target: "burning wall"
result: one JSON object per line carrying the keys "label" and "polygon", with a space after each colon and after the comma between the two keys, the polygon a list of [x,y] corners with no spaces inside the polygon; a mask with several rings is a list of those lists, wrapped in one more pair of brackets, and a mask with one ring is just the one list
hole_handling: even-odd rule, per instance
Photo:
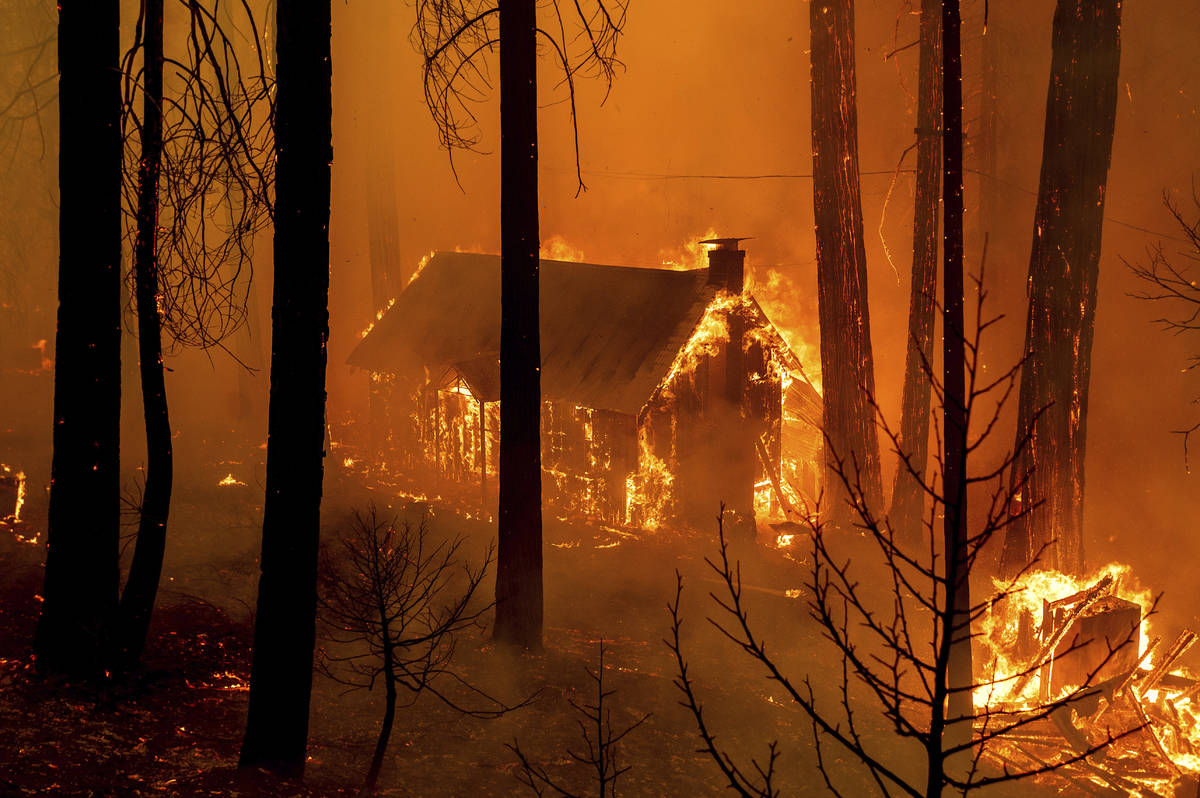
{"label": "burning wall", "polygon": [[[803,373],[798,360],[743,285],[742,253],[734,247],[719,268],[674,271],[543,261],[543,493],[547,506],[558,514],[652,528],[668,525],[707,526],[722,499],[748,524],[757,513],[779,513],[797,470],[783,440],[784,394]],[[500,266],[495,256],[437,254],[368,332],[351,362],[372,369],[375,392],[389,403],[386,462],[429,472],[446,483],[434,492],[469,499],[474,493],[486,509],[494,499],[498,440],[498,294],[487,291]],[[819,451],[809,441],[804,452]]]}

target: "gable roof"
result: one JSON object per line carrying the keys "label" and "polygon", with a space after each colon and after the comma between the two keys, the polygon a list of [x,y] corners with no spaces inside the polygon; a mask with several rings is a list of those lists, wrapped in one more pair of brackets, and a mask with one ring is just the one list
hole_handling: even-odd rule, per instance
{"label": "gable roof", "polygon": [[[543,397],[635,415],[654,392],[715,296],[717,287],[707,285],[707,269],[682,271],[541,260],[540,295]],[[435,380],[450,366],[473,375],[467,381],[498,385],[498,358],[500,338],[500,256],[472,253],[436,253],[347,359],[350,364],[371,370],[398,373],[421,373],[426,367]]]}

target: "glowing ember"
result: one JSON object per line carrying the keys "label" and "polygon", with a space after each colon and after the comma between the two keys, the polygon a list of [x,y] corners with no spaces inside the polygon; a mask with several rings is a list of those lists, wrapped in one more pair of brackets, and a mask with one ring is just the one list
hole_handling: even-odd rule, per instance
{"label": "glowing ember", "polygon": [[15,497],[12,513],[3,517],[3,521],[14,522],[19,522],[22,507],[24,503],[26,491],[26,474],[22,471],[15,471],[8,465],[0,464],[0,480],[9,485],[15,485]]}
{"label": "glowing ember", "polygon": [[218,482],[218,486],[228,487],[229,486],[246,486],[246,483],[237,479],[230,473]]}
{"label": "glowing ember", "polygon": [[[209,680],[197,682],[185,680],[188,688],[195,689],[215,690],[229,692],[248,692],[250,688],[248,680],[235,672],[227,671],[213,672]],[[185,727],[179,727],[179,732],[186,732]]]}
{"label": "glowing ember", "polygon": [[49,372],[53,370],[54,364],[53,360],[48,357],[46,353],[47,339],[39,339],[33,346],[40,354],[40,368],[42,372]]}

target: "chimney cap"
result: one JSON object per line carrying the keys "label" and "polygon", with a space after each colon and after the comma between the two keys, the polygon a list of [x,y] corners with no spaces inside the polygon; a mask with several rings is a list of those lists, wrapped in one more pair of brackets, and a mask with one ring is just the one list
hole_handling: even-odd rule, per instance
{"label": "chimney cap", "polygon": [[750,240],[754,237],[726,237],[724,238],[716,238],[700,241],[701,244],[706,244],[715,245],[717,250],[726,251],[739,251],[738,242],[745,240]]}

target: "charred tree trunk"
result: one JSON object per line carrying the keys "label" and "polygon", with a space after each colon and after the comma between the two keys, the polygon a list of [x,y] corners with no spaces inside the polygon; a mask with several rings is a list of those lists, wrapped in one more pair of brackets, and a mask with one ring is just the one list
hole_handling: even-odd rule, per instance
{"label": "charred tree trunk", "polygon": [[365,791],[373,791],[378,781],[394,724],[397,696],[394,659],[391,642],[387,637],[386,613],[384,619],[383,671],[385,691],[385,711],[376,745],[365,783]]}
{"label": "charred tree trunk", "polygon": [[[386,308],[388,301],[398,293],[399,267],[398,261],[399,235],[396,205],[396,192],[395,161],[390,148],[395,145],[395,137],[386,134],[379,144],[379,154],[372,160],[367,177],[367,222],[373,310],[377,312]],[[386,131],[390,131],[392,125],[384,123],[380,126]]]}
{"label": "charred tree trunk", "polygon": [[[378,125],[385,133],[367,170],[366,187],[367,220],[371,284],[372,320],[387,308],[389,302],[399,291],[400,282],[398,257],[399,239],[395,187],[395,162],[391,148],[396,143],[389,117]],[[370,440],[371,466],[375,467],[388,458],[384,452],[387,435],[387,401],[381,389],[370,377],[368,383],[368,423]],[[390,113],[390,107],[384,109],[384,113]]]}
{"label": "charred tree trunk", "polygon": [[54,400],[53,453],[43,605],[34,644],[39,672],[99,679],[109,667],[119,587],[119,485],[121,274],[120,216],[122,146],[120,136],[119,4],[114,0],[61,0],[58,33],[60,132],[60,254]]}
{"label": "charred tree trunk", "polygon": [[1054,14],[1051,67],[1040,182],[1029,272],[1029,310],[1018,407],[1014,480],[1028,479],[1022,492],[1024,514],[1014,520],[1006,536],[1002,563],[1007,574],[1027,565],[1045,547],[1044,565],[1071,573],[1083,572],[1082,518],[1087,407],[1105,193],[1114,132],[1120,53],[1120,0],[1059,0]]}
{"label": "charred tree trunk", "polygon": [[500,3],[501,169],[501,426],[499,461],[499,537],[497,557],[495,638],[501,642],[536,649],[541,647],[543,606],[542,581],[541,458],[540,425],[539,235],[537,169],[536,40],[536,3],[532,0],[504,0]]}
{"label": "charred tree trunk", "polygon": [[848,522],[850,515],[846,496],[834,471],[834,456],[844,461],[847,479],[861,490],[864,499],[878,512],[881,489],[878,441],[872,404],[874,384],[858,162],[853,0],[814,0],[810,5],[813,172],[821,355],[824,390],[824,417],[826,480],[833,520]]}
{"label": "charred tree trunk", "polygon": [[[943,106],[943,146],[944,290],[943,307],[944,457],[943,492],[944,503],[945,599],[941,620],[944,673],[946,696],[945,732],[938,755],[947,748],[969,742],[973,733],[972,660],[970,625],[970,591],[968,549],[966,472],[968,421],[965,371],[964,308],[964,234],[961,21],[958,0],[947,0],[942,4]],[[964,777],[971,758],[969,749],[945,762],[955,777]]]}
{"label": "charred tree trunk", "polygon": [[[372,316],[386,309],[389,301],[397,295],[404,284],[399,257],[399,231],[396,194],[396,162],[394,150],[399,140],[393,115],[394,105],[381,99],[378,91],[371,91],[364,102],[363,115],[368,121],[370,154],[364,161],[364,182],[371,284]],[[387,68],[384,62],[397,40],[390,10],[385,9],[380,13],[367,15],[363,38],[370,49],[376,74],[384,74]],[[387,401],[380,386],[368,379],[368,428],[370,439],[371,466],[375,467],[388,458],[383,451],[387,437]]]}
{"label": "charred tree trunk", "polygon": [[907,540],[918,539],[924,515],[926,493],[923,484],[928,458],[931,381],[928,371],[933,365],[933,336],[936,301],[940,161],[942,88],[941,61],[941,0],[922,0],[920,26],[917,127],[917,156],[913,235],[913,253],[907,348],[902,398],[900,442],[910,466],[901,463],[897,468],[889,515],[893,529]]}
{"label": "charred tree trunk", "polygon": [[157,236],[159,183],[162,155],[163,34],[164,0],[143,0],[144,33],[143,68],[144,107],[141,130],[142,153],[138,173],[137,233],[134,260],[140,374],[147,448],[147,470],[134,555],[120,604],[120,664],[127,669],[136,665],[144,647],[162,570],[173,477],[172,443],[162,357],[161,324],[157,305],[158,285]]}
{"label": "charred tree trunk", "polygon": [[275,269],[264,528],[247,727],[240,760],[241,767],[260,767],[282,776],[300,777],[304,770],[315,634],[316,588],[325,431],[325,379],[328,332],[329,235],[331,140],[331,4],[278,0],[276,144],[277,154],[274,250]]}
{"label": "charred tree trunk", "polygon": [[999,161],[998,157],[1001,128],[1001,118],[999,104],[1000,69],[1004,58],[1000,46],[1001,31],[992,23],[985,3],[980,38],[980,84],[978,129],[975,133],[976,145],[973,149],[977,157],[979,176],[979,201],[978,230],[981,239],[996,232],[1000,224],[998,196]]}

